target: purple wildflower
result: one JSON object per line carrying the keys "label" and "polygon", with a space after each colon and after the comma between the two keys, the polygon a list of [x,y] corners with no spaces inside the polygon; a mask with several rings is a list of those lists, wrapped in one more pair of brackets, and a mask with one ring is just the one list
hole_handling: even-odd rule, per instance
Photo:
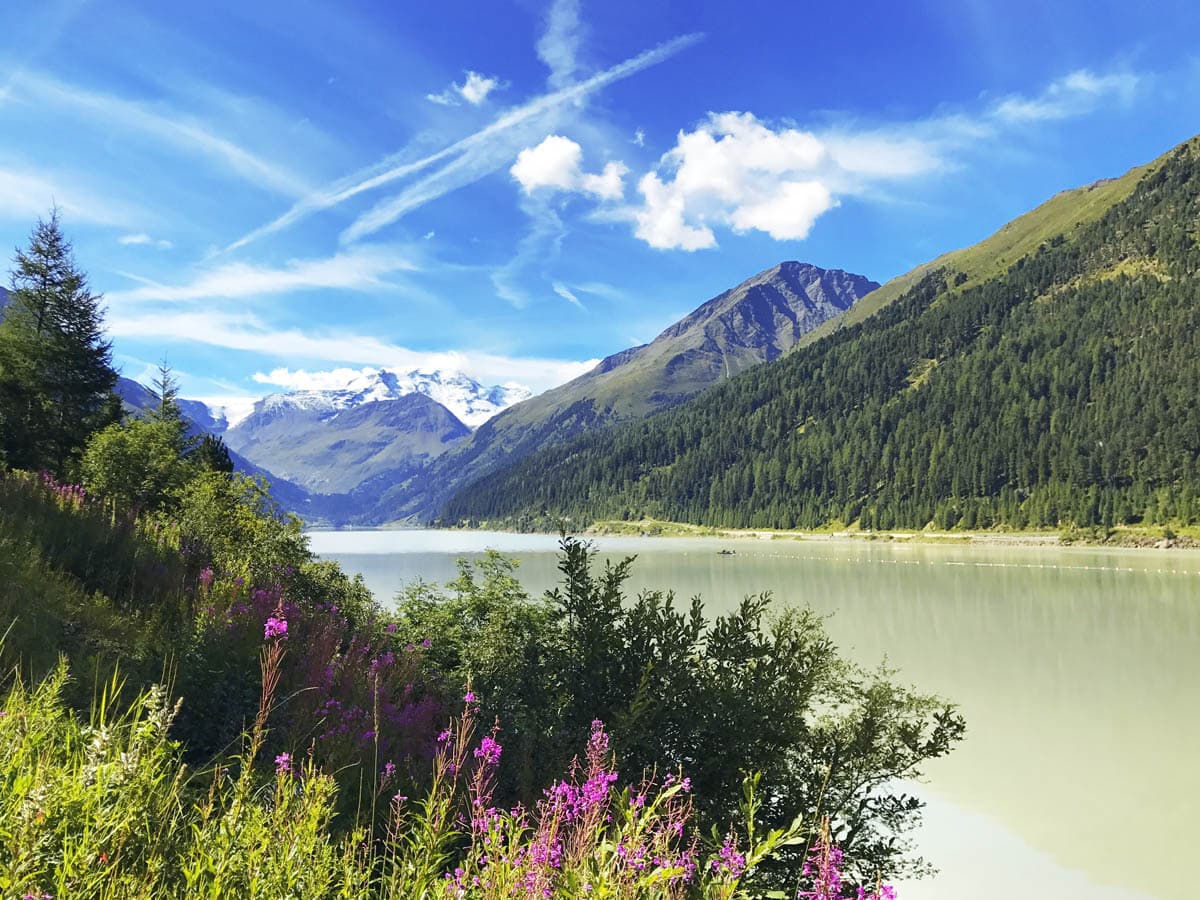
{"label": "purple wildflower", "polygon": [[731,879],[738,879],[746,869],[746,857],[737,850],[737,840],[729,835],[725,840],[718,853],[718,857],[712,861],[711,865],[714,873],[723,875]]}
{"label": "purple wildflower", "polygon": [[288,634],[288,622],[284,619],[271,616],[266,621],[264,629],[264,640],[271,640],[277,638],[286,638]]}
{"label": "purple wildflower", "polygon": [[490,736],[485,736],[481,741],[480,746],[474,750],[474,756],[483,760],[486,765],[495,765],[499,762],[502,750],[501,746],[495,739]]}
{"label": "purple wildflower", "polygon": [[278,775],[291,774],[292,768],[292,759],[290,753],[284,752],[275,757],[276,773]]}

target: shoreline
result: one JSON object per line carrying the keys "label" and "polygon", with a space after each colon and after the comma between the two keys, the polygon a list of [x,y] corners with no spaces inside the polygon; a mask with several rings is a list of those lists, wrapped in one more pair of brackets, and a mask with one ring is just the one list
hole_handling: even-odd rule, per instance
{"label": "shoreline", "polygon": [[[707,538],[737,541],[790,541],[814,543],[879,543],[1046,548],[1086,547],[1122,549],[1200,550],[1200,526],[1191,526],[1139,528],[1126,526],[1112,529],[1073,529],[1054,531],[937,531],[915,530],[864,531],[848,528],[817,530],[789,530],[720,528],[659,520],[601,521],[570,533],[586,538],[615,537],[679,538]],[[479,527],[414,525],[405,521],[371,526],[336,526],[322,525],[303,528],[307,532],[442,530],[448,531],[554,535],[558,531],[538,529],[521,530],[485,523]]]}
{"label": "shoreline", "polygon": [[598,522],[581,532],[585,536],[712,537],[739,540],[789,540],[805,542],[872,542],[950,545],[979,545],[1047,547],[1089,546],[1128,549],[1200,549],[1200,540],[1190,527],[1185,534],[1161,527],[1155,528],[1074,529],[1066,531],[940,531],[914,530],[864,531],[846,528],[822,530],[727,529],[653,520],[643,520],[638,522]]}

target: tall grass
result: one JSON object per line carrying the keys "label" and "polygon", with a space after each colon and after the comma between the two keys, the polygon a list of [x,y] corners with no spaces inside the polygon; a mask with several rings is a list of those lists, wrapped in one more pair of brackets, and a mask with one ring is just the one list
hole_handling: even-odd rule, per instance
{"label": "tall grass", "polygon": [[[533,808],[500,809],[491,800],[502,748],[497,727],[480,731],[473,694],[439,737],[429,790],[417,799],[392,792],[386,767],[373,787],[385,827],[375,829],[376,810],[362,809],[354,827],[334,830],[337,782],[305,754],[258,760],[266,741],[284,646],[277,638],[262,649],[263,689],[260,711],[236,755],[197,771],[187,767],[169,731],[180,705],[155,686],[120,704],[121,682],[115,678],[99,693],[86,722],[71,712],[61,696],[69,677],[65,662],[33,687],[14,675],[0,712],[0,895],[41,900],[144,898],[373,898],[647,898],[724,900],[750,896],[742,885],[748,873],[778,848],[805,841],[809,830],[799,821],[786,831],[731,833],[704,845],[692,827],[690,783],[678,773],[650,773],[621,787],[605,727],[596,721],[583,755]],[[748,779],[745,798],[747,821],[754,822],[757,779]],[[821,888],[804,895],[829,900],[841,895]]]}

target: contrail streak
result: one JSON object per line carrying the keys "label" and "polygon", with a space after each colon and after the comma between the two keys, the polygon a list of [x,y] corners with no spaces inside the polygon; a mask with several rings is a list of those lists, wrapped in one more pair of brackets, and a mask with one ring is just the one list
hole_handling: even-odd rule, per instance
{"label": "contrail streak", "polygon": [[[396,164],[397,156],[393,155],[373,166],[345,178],[299,201],[277,219],[251,232],[229,246],[226,250],[237,249],[265,236],[282,230],[314,213],[331,208],[357,195],[413,174],[457,155],[464,153],[533,118],[568,103],[576,101],[606,86],[665,60],[702,39],[703,34],[693,33],[674,38],[578,83],[541,96],[502,115],[486,127],[434,153],[412,162]],[[386,204],[377,208],[350,228],[354,238],[373,231],[399,218],[403,211],[396,213]]]}

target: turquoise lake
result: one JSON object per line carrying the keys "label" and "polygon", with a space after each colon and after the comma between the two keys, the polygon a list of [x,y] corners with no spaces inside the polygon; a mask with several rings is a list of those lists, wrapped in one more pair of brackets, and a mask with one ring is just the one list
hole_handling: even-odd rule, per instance
{"label": "turquoise lake", "polygon": [[[1038,897],[1120,900],[1185,897],[1200,856],[1200,579],[1200,553],[1187,551],[703,538],[600,538],[595,543],[603,556],[637,555],[630,588],[672,589],[685,600],[698,593],[712,615],[728,609],[746,594],[770,591],[779,605],[806,605],[828,616],[828,631],[847,655],[868,666],[884,659],[898,671],[897,679],[956,701],[968,721],[968,737],[950,757],[929,764],[924,781],[913,788],[930,803],[917,839],[921,853],[940,870],[938,876],[901,885],[901,900]],[[313,551],[359,574],[385,603],[408,581],[450,581],[460,557],[474,558],[492,547],[519,560],[518,576],[535,593],[556,583],[556,539],[550,536],[429,530],[311,532]]]}

